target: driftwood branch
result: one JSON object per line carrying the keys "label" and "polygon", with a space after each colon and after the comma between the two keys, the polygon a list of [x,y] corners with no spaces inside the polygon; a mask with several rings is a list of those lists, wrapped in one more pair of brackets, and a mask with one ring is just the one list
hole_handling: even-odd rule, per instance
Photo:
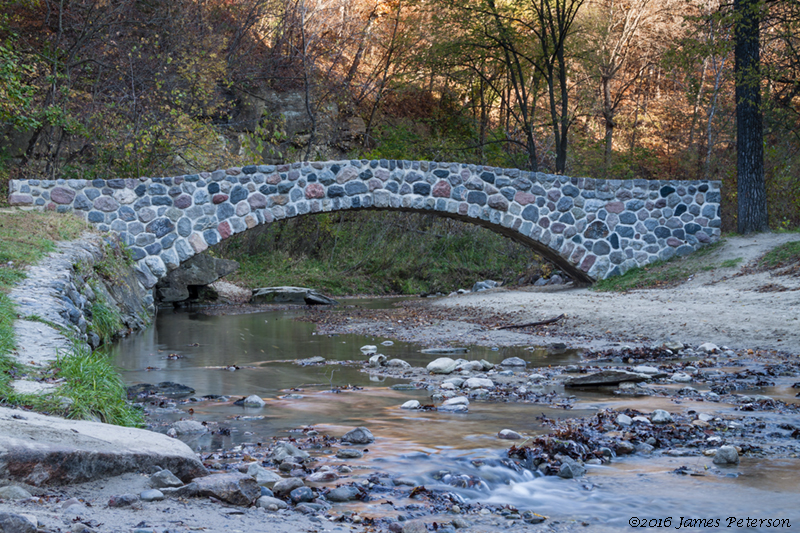
{"label": "driftwood branch", "polygon": [[563,318],[565,318],[565,313],[558,316],[550,319],[541,321],[522,324],[505,326],[494,328],[500,330],[521,328],[526,327],[530,327],[546,325],[557,322]]}

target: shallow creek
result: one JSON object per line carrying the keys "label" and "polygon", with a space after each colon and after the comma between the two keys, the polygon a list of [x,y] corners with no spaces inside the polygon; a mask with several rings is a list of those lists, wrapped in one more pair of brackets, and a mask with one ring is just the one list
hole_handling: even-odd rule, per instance
{"label": "shallow creek", "polygon": [[[336,361],[364,361],[360,346],[375,343],[383,354],[423,367],[438,355],[423,354],[418,346],[397,342],[383,347],[384,338],[314,335],[314,324],[293,320],[305,310],[295,309],[238,315],[209,316],[197,313],[162,311],[151,328],[116,345],[113,356],[128,384],[170,381],[194,387],[197,399],[209,395],[231,397],[208,399],[155,410],[151,424],[167,423],[182,418],[213,422],[231,431],[187,441],[194,449],[206,453],[293,435],[292,431],[311,426],[320,432],[339,437],[354,426],[367,426],[377,438],[351,476],[380,472],[393,477],[399,476],[430,488],[445,488],[468,502],[512,506],[542,514],[604,524],[613,528],[628,529],[631,517],[654,519],[670,517],[674,528],[682,517],[722,519],[718,528],[726,530],[726,518],[788,518],[795,528],[800,526],[800,459],[743,459],[739,467],[719,468],[707,457],[632,456],[604,466],[589,466],[588,475],[576,480],[534,476],[529,472],[517,473],[497,463],[512,442],[497,439],[498,431],[507,428],[531,435],[547,432],[535,418],[542,415],[552,418],[591,416],[600,407],[634,406],[643,411],[661,408],[674,411],[683,408],[664,398],[622,399],[603,393],[576,392],[578,399],[571,410],[521,403],[470,402],[468,414],[400,410],[400,405],[411,399],[431,404],[429,390],[394,390],[390,388],[406,381],[371,377],[355,365],[299,365],[294,361],[319,356]],[[576,350],[552,352],[514,347],[490,348],[471,346],[468,354],[454,356],[497,363],[510,356],[527,360],[529,374],[538,366],[578,364],[581,358]],[[436,473],[443,470],[481,482],[467,489],[443,484]],[[348,506],[376,516],[391,514],[380,499]],[[262,410],[233,405],[233,400],[256,393],[268,402]],[[706,473],[701,477],[676,475],[672,472],[683,465]],[[392,301],[349,300],[349,305],[386,306]],[[732,412],[726,404],[715,404],[717,411]],[[767,530],[763,526],[745,530]]]}

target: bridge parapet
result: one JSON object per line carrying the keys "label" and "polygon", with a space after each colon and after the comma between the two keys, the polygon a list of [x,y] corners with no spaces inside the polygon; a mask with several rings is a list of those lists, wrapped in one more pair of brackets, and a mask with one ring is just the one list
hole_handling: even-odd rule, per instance
{"label": "bridge parapet", "polygon": [[11,180],[9,200],[12,205],[74,213],[94,224],[101,231],[115,231],[134,254],[141,283],[148,288],[180,263],[235,234],[284,218],[349,209],[371,209],[427,212],[480,224],[528,245],[581,281],[593,281],[621,274],[634,267],[688,253],[720,237],[720,181],[604,180],[559,176],[508,169],[453,163],[383,160],[358,160],[249,166],[171,177],[95,180]]}

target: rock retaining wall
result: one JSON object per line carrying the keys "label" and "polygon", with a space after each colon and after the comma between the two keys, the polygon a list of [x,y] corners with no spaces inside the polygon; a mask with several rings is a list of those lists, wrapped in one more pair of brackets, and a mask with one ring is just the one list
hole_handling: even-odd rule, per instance
{"label": "rock retaining wall", "polygon": [[74,180],[11,180],[9,201],[14,205],[77,213],[104,231],[115,231],[134,254],[139,279],[147,289],[186,260],[234,234],[283,218],[348,209],[388,209],[432,213],[480,224],[530,246],[580,282],[603,279],[658,260],[686,254],[720,237],[720,181],[595,180],[462,164],[390,160],[370,161],[363,160],[252,166],[165,178]]}
{"label": "rock retaining wall", "polygon": [[[115,251],[115,243],[96,235],[86,235],[79,240],[58,244],[59,250],[28,269],[26,279],[14,287],[9,296],[14,301],[19,318],[15,323],[17,351],[16,356],[21,363],[34,366],[46,366],[60,354],[69,353],[73,346],[72,339],[96,347],[101,341],[94,331],[93,303],[99,302],[117,309],[125,330],[139,330],[149,323],[154,312],[152,292],[144,289],[139,283],[134,271]],[[17,387],[26,391],[24,383],[15,383]],[[100,272],[112,276],[107,279]]]}

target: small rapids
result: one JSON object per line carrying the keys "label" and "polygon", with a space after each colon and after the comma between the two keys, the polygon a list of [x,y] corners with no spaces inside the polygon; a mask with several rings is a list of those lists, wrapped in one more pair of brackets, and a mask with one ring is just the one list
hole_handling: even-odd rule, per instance
{"label": "small rapids", "polygon": [[[391,517],[419,506],[406,489],[421,486],[454,504],[508,507],[629,530],[632,517],[652,519],[671,517],[673,528],[681,517],[722,519],[721,530],[727,517],[786,518],[800,526],[800,483],[800,461],[793,459],[744,459],[737,468],[711,467],[707,457],[627,456],[603,465],[587,465],[588,474],[576,479],[563,479],[522,468],[507,456],[508,447],[521,441],[498,440],[497,432],[509,428],[534,438],[550,431],[541,421],[593,416],[599,407],[633,406],[638,400],[616,398],[607,393],[575,391],[574,409],[529,403],[471,401],[467,414],[399,409],[408,399],[430,404],[430,391],[408,387],[408,380],[372,377],[360,371],[364,357],[359,348],[367,344],[377,345],[380,353],[423,367],[438,356],[421,352],[421,347],[400,342],[380,344],[388,339],[347,335],[314,335],[314,324],[293,320],[305,311],[295,309],[236,315],[209,316],[191,312],[162,312],[147,331],[122,340],[114,349],[113,358],[128,384],[174,382],[196,389],[191,398],[148,405],[150,428],[165,432],[173,421],[190,419],[207,423],[214,430],[186,442],[203,455],[269,443],[276,438],[296,437],[303,428],[338,437],[354,427],[365,426],[377,437],[374,443],[358,447],[364,458],[346,462],[353,467],[352,478],[383,480],[374,485],[369,501],[342,504],[374,516]],[[496,363],[513,356],[528,361],[528,368],[578,364],[581,358],[576,350],[549,351],[522,347],[471,347],[469,353],[453,356]],[[345,464],[326,449],[311,451],[320,463],[336,467]],[[268,402],[264,408],[241,407],[235,400],[254,394]],[[329,364],[297,364],[315,357],[323,357]],[[350,301],[354,305],[388,305],[384,302]],[[668,408],[666,399],[660,399],[659,407]],[[679,475],[682,468],[694,475]],[[644,398],[641,405],[657,400]]]}

